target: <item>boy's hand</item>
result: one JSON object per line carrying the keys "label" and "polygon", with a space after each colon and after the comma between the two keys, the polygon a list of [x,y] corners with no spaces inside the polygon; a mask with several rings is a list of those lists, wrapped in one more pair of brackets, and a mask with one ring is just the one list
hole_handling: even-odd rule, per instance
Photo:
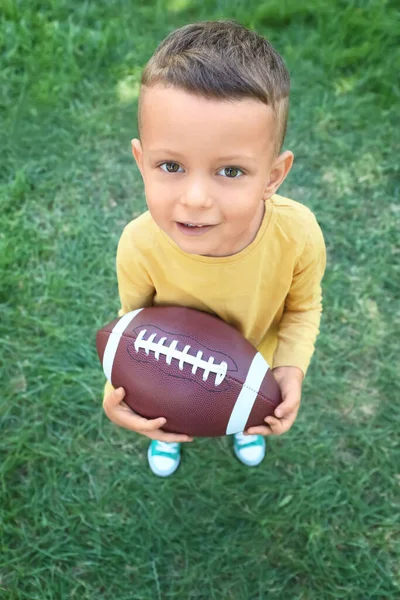
{"label": "boy's hand", "polygon": [[166,419],[162,417],[156,419],[150,420],[144,418],[135,413],[123,400],[126,391],[122,388],[118,388],[105,397],[103,403],[103,407],[106,414],[111,421],[120,426],[143,435],[151,439],[166,442],[186,442],[193,441],[192,437],[182,434],[176,434],[161,431],[161,427],[166,423]]}
{"label": "boy's hand", "polygon": [[282,399],[282,403],[275,409],[274,416],[265,417],[266,426],[262,426],[252,427],[245,431],[244,434],[277,435],[281,435],[290,429],[296,419],[300,404],[302,389],[303,374],[302,370],[297,367],[284,366],[273,369],[273,373],[277,381],[281,391]]}

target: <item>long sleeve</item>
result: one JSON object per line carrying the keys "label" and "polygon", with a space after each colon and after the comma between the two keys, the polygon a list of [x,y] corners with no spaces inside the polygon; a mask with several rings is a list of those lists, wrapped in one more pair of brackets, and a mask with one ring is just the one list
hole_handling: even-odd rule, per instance
{"label": "long sleeve", "polygon": [[143,262],[141,254],[135,247],[134,240],[125,227],[118,244],[116,259],[116,269],[119,295],[121,307],[118,312],[118,316],[122,316],[128,312],[142,307],[151,306],[155,290],[153,282]]}
{"label": "long sleeve", "polygon": [[[118,244],[116,259],[116,268],[120,305],[118,312],[118,316],[120,317],[127,313],[136,309],[151,305],[154,294],[154,286],[150,277],[144,265],[141,260],[140,253],[135,249],[134,242],[125,227]],[[107,379],[104,389],[104,398],[115,389]]]}
{"label": "long sleeve", "polygon": [[279,324],[277,344],[273,359],[273,368],[281,366],[297,366],[302,370],[305,376],[315,348],[315,342],[319,332],[322,309],[322,296],[321,283],[326,267],[326,249],[322,232],[313,214],[312,216],[309,233],[303,250],[294,270],[292,282],[286,298],[282,318]]}

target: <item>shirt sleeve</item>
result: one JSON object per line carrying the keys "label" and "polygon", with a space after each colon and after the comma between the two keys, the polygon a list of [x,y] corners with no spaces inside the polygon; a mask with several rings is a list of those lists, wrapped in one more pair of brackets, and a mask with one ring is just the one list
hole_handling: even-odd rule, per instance
{"label": "shirt sleeve", "polygon": [[142,253],[135,243],[134,234],[127,226],[124,230],[118,244],[116,259],[116,269],[119,295],[121,307],[118,312],[118,316],[122,316],[128,312],[151,305],[155,291],[154,285],[146,268],[144,258]]}
{"label": "shirt sleeve", "polygon": [[[155,289],[150,276],[147,270],[139,248],[135,245],[134,233],[126,226],[120,238],[118,245],[116,259],[116,268],[120,307],[118,311],[118,316],[120,317],[129,312],[141,308],[152,305]],[[103,399],[115,389],[107,379],[105,386]]]}
{"label": "shirt sleeve", "polygon": [[278,331],[278,340],[273,359],[273,368],[281,366],[295,366],[300,368],[305,376],[315,349],[315,342],[318,335],[322,311],[322,294],[321,283],[326,267],[326,248],[322,232],[314,215],[311,213],[311,221],[309,233],[303,251],[298,260],[294,270],[291,286],[285,300],[284,310]]}

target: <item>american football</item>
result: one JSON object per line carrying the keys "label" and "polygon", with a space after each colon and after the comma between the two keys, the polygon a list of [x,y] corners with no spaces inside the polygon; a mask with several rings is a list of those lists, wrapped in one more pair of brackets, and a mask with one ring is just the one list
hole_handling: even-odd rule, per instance
{"label": "american football", "polygon": [[216,316],[190,308],[175,306],[152,307],[132,311],[112,321],[97,332],[96,337],[97,352],[105,374],[114,388],[123,387],[126,393],[124,401],[139,415],[149,419],[164,417],[168,420],[162,429],[166,431],[200,437],[221,436],[241,432],[250,427],[264,424],[264,418],[272,414],[281,400],[280,389],[267,362],[251,343],[236,329]]}

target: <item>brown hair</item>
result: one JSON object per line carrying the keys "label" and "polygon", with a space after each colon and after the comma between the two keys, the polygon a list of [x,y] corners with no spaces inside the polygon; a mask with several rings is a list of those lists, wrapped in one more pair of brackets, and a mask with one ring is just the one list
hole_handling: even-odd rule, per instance
{"label": "brown hair", "polygon": [[[216,21],[203,21],[186,25],[172,32],[161,42],[144,68],[141,79],[141,85],[147,87],[158,84],[175,87],[208,98],[230,100],[228,99],[254,98],[272,107],[276,115],[278,123],[276,139],[276,153],[280,152],[286,133],[289,102],[290,78],[283,60],[267,40],[234,20],[221,19]],[[141,107],[142,89],[139,97],[138,118],[139,134],[142,127]]]}

